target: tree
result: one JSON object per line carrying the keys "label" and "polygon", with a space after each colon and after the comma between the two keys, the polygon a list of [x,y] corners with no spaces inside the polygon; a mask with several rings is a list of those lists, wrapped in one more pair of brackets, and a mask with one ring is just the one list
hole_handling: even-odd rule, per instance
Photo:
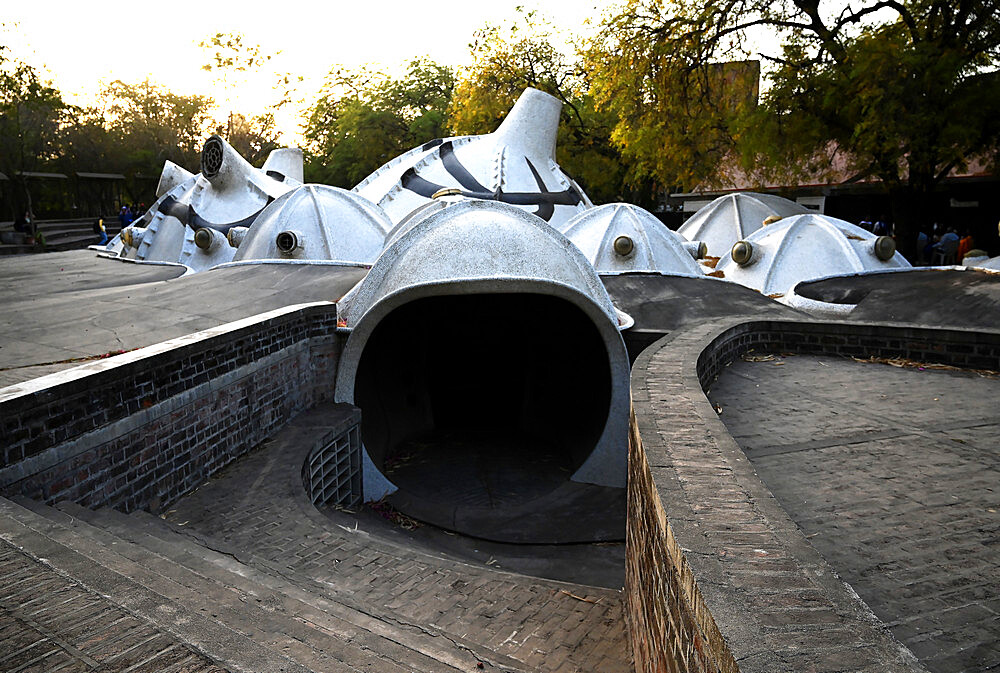
{"label": "tree", "polygon": [[224,103],[227,108],[224,119],[217,120],[216,132],[224,137],[245,158],[255,165],[264,160],[270,151],[280,146],[279,136],[276,126],[274,112],[291,102],[296,84],[302,82],[302,77],[294,77],[287,73],[279,73],[271,87],[277,94],[276,99],[263,111],[251,110],[241,103],[239,93],[251,86],[251,80],[259,80],[262,69],[281,53],[270,54],[265,52],[260,45],[248,43],[242,33],[217,33],[200,42],[199,46],[208,52],[209,60],[202,66],[203,70],[214,73],[216,82],[225,93]]}
{"label": "tree", "polygon": [[[534,12],[521,12],[519,19],[500,26],[489,25],[476,32],[470,47],[474,63],[467,74],[457,85],[449,110],[449,126],[454,134],[480,134],[494,131],[526,87],[536,88],[557,97],[564,102],[558,137],[558,159],[562,167],[578,181],[591,198],[597,202],[621,200],[642,200],[649,190],[635,190],[626,198],[627,167],[618,152],[610,143],[612,117],[594,106],[585,69],[562,53],[554,44],[559,37],[549,24]],[[634,184],[642,186],[642,181],[637,175]]]}
{"label": "tree", "polygon": [[452,96],[454,77],[451,69],[425,59],[415,59],[409,63],[404,77],[394,79],[383,72],[364,68],[353,70],[336,69],[331,72],[317,101],[310,110],[304,132],[308,151],[307,178],[346,188],[352,187],[377,168],[399,154],[430,140],[444,136],[447,106]]}
{"label": "tree", "polygon": [[210,131],[212,99],[203,96],[176,94],[147,79],[137,85],[115,80],[102,94],[105,107],[101,112],[106,127],[120,146],[127,149],[121,171],[158,176],[166,159],[193,171],[199,170],[201,148]]}
{"label": "tree", "polygon": [[71,109],[63,100],[60,93],[31,66],[9,55],[6,47],[0,45],[0,172],[4,173],[17,185],[20,196],[12,206],[19,211],[21,207],[32,209],[31,196],[24,173],[39,170],[49,161],[56,157],[60,130]]}
{"label": "tree", "polygon": [[281,146],[278,140],[274,114],[269,112],[249,118],[239,113],[230,114],[227,140],[234,149],[249,162],[256,166],[262,165],[271,151]]}
{"label": "tree", "polygon": [[[641,172],[687,189],[726,180],[726,172],[736,166],[759,175],[789,175],[828,167],[838,153],[855,170],[855,178],[877,177],[891,194],[901,248],[911,251],[931,190],[952,169],[997,146],[1000,111],[1000,82],[995,75],[1000,45],[999,0],[875,0],[858,9],[847,3],[829,11],[816,0],[678,0],[669,4],[656,0],[630,0],[624,8],[606,19],[588,54],[597,100],[617,117],[613,138],[624,154],[635,159]],[[738,79],[719,74],[724,62],[745,61],[756,55],[768,66],[770,87],[757,107],[751,91],[739,96]]]}

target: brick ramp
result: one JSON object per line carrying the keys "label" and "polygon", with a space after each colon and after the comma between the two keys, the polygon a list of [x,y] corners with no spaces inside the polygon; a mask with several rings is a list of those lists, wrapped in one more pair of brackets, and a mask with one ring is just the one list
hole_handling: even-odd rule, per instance
{"label": "brick ramp", "polygon": [[633,670],[624,628],[620,591],[578,585],[508,573],[427,554],[387,541],[365,530],[338,526],[311,505],[304,493],[300,470],[310,443],[305,440],[330,409],[319,406],[292,421],[263,446],[238,460],[180,501],[166,515],[168,522],[206,545],[231,554],[259,570],[275,574],[330,601],[361,609],[379,618],[435,634],[469,648],[488,666],[568,673],[577,671],[623,673]]}
{"label": "brick ramp", "polygon": [[134,673],[223,673],[223,669],[199,652],[162,630],[128,612],[117,605],[5,541],[0,539],[0,648],[0,670],[26,673],[36,671],[69,673],[99,671],[109,673],[128,670]]}
{"label": "brick ramp", "polygon": [[[184,657],[147,670],[165,670],[197,650],[202,655],[191,662],[205,667],[214,662],[228,670],[261,673],[305,673],[309,671],[443,672],[474,669],[475,661],[469,653],[454,647],[452,652],[433,643],[418,643],[419,635],[400,633],[390,624],[357,624],[345,610],[325,612],[309,602],[254,581],[253,572],[230,562],[228,568],[205,560],[185,545],[160,545],[157,551],[85,522],[83,515],[97,522],[103,515],[92,516],[77,506],[66,504],[64,512],[26,499],[16,503],[0,498],[0,553],[20,559],[21,565],[49,577],[49,582],[33,589],[45,600],[67,581],[84,593],[99,594],[148,632],[151,658],[165,650]],[[57,624],[49,639],[70,645],[74,633],[60,631]],[[4,623],[11,622],[10,598],[4,591]],[[148,542],[145,532],[132,531],[131,537]],[[20,654],[7,652],[0,645],[0,659]],[[430,654],[411,649],[405,642],[414,643]],[[133,670],[111,665],[101,671]],[[21,631],[31,623],[20,619]],[[31,640],[30,630],[22,639]]]}
{"label": "brick ramp", "polygon": [[[338,625],[325,623],[339,620],[339,634],[358,642],[363,637],[378,636],[448,665],[444,670],[471,670],[482,660],[491,661],[487,652],[477,653],[474,645],[394,618],[391,614],[378,614],[368,607],[343,598],[332,600],[326,597],[327,589],[322,585],[299,576],[294,583],[280,567],[256,556],[232,549],[208,537],[188,535],[178,527],[140,510],[127,516],[108,507],[93,511],[65,501],[58,508],[144,548],[177,560],[201,575],[223,583],[252,597],[266,609],[279,609],[326,632]],[[493,657],[493,669],[509,671],[524,670],[515,661],[505,657]]]}

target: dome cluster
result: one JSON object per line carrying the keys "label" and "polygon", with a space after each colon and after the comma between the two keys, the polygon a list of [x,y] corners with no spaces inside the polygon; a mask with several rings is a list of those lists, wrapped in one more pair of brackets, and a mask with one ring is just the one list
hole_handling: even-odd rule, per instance
{"label": "dome cluster", "polygon": [[[391,160],[350,190],[302,182],[302,151],[291,147],[273,151],[259,170],[250,165],[220,136],[211,136],[203,147],[200,174],[194,175],[167,161],[157,187],[157,200],[146,214],[103,249],[105,254],[143,262],[179,264],[196,273],[227,264],[319,264],[372,267],[384,274],[387,264],[402,265],[402,275],[414,282],[430,269],[464,279],[531,274],[572,285],[576,282],[560,278],[565,268],[587,264],[591,278],[632,273],[719,279],[744,285],[776,300],[794,304],[796,284],[830,276],[878,272],[909,267],[890,237],[878,237],[850,223],[812,212],[798,203],[773,195],[744,192],[721,196],[701,209],[675,232],[649,212],[632,204],[614,203],[595,207],[582,189],[554,161],[561,102],[540,91],[527,88],[495,133],[433,140]],[[510,222],[532,223],[514,233]]]}

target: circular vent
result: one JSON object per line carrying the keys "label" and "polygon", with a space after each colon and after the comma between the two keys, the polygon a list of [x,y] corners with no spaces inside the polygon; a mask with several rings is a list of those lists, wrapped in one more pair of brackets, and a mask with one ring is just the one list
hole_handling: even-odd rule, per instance
{"label": "circular vent", "polygon": [[634,242],[630,237],[623,235],[616,238],[613,243],[613,250],[619,255],[623,257],[628,256],[634,249]]}
{"label": "circular vent", "polygon": [[282,231],[277,235],[275,240],[277,248],[282,252],[288,254],[292,253],[299,245],[299,239],[295,231]]}
{"label": "circular vent", "polygon": [[201,159],[201,170],[203,175],[208,178],[215,177],[219,172],[222,166],[224,153],[223,142],[219,137],[213,136],[207,140],[203,148]]}

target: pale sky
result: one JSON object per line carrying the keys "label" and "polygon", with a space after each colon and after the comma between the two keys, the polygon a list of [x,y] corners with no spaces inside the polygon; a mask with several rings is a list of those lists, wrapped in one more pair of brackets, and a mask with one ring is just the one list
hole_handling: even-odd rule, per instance
{"label": "pale sky", "polygon": [[[334,63],[350,67],[373,63],[392,70],[414,57],[427,56],[442,64],[461,66],[470,63],[468,45],[475,31],[488,22],[498,24],[515,17],[518,4],[538,11],[567,33],[582,34],[586,18],[597,22],[607,4],[592,0],[548,0],[534,5],[524,0],[428,0],[424,2],[377,0],[365,2],[235,2],[228,0],[153,3],[134,0],[84,2],[60,0],[31,0],[20,3],[7,3],[0,18],[4,24],[0,43],[9,46],[12,55],[43,69],[70,102],[90,105],[104,84],[117,80],[133,83],[148,78],[172,89],[175,93],[209,95],[223,103],[227,94],[213,83],[213,74],[201,70],[209,55],[197,43],[219,32],[241,32],[248,44],[260,44],[265,53],[282,52],[268,64],[273,72],[288,72],[305,77],[300,94],[311,100]],[[257,112],[269,105],[274,95],[270,89],[274,76],[269,73],[257,81],[250,81],[236,93],[238,109]],[[291,109],[279,120],[287,142],[295,142],[297,118]]]}

